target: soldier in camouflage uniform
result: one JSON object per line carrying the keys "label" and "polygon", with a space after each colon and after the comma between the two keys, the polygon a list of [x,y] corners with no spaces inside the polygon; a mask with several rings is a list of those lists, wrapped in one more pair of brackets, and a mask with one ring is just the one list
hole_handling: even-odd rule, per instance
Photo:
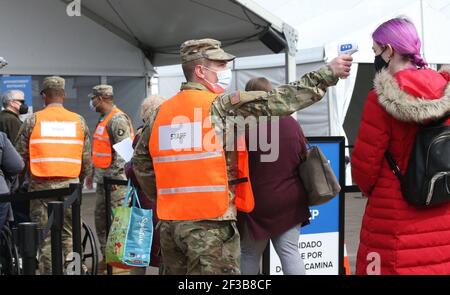
{"label": "soldier in camouflage uniform", "polygon": [[[160,225],[162,260],[163,265],[162,274],[240,274],[240,238],[235,224],[236,218],[235,193],[232,186],[229,190],[229,204],[226,213],[222,216],[213,220],[181,221],[163,220]],[[256,116],[285,116],[307,107],[320,100],[325,94],[328,87],[336,84],[339,78],[349,77],[352,60],[351,56],[344,55],[332,60],[329,64],[314,72],[308,73],[295,82],[281,86],[270,92],[236,92],[228,94],[218,94],[211,107],[210,114],[212,123],[217,134],[227,137],[229,125],[225,123],[229,118]],[[221,42],[209,39],[187,41],[181,45],[181,56],[185,75],[188,82],[181,85],[181,91],[190,89],[220,93],[217,86],[219,81],[217,72],[227,69],[227,63],[235,58],[221,49]],[[157,187],[153,163],[149,148],[149,141],[154,123],[158,114],[159,108],[150,118],[144,128],[141,138],[136,147],[132,161],[135,173],[146,196],[155,201],[157,194]],[[224,150],[226,155],[228,179],[237,179],[237,152]]]}
{"label": "soldier in camouflage uniform", "polygon": [[[112,157],[109,167],[105,168],[97,168],[94,160],[94,180],[96,184],[96,195],[95,220],[96,231],[99,239],[101,251],[103,256],[105,255],[106,238],[105,196],[104,192],[103,177],[105,176],[117,179],[126,180],[124,169],[125,161],[112,148],[113,145],[122,141],[127,138],[134,137],[134,133],[131,121],[127,115],[121,111],[114,114],[107,124],[106,129],[109,139],[109,143],[111,147]],[[89,96],[91,99],[90,108],[101,114],[98,124],[93,135],[95,142],[97,134],[101,130],[100,125],[116,107],[113,103],[113,87],[109,85],[98,85],[92,88],[92,92]],[[111,205],[113,209],[121,204],[126,194],[126,186],[113,186],[111,192]],[[99,268],[101,272],[105,266],[104,258],[100,263]],[[90,179],[87,187],[91,187],[92,180]],[[95,152],[93,147],[93,153]]]}
{"label": "soldier in camouflage uniform", "polygon": [[[80,119],[81,125],[84,135],[81,169],[79,177],[75,178],[63,178],[57,177],[47,178],[34,176],[29,171],[30,179],[29,192],[44,190],[57,189],[68,187],[72,183],[83,183],[85,178],[89,176],[92,170],[91,157],[91,147],[89,130],[85,120],[82,116],[78,115]],[[65,96],[64,88],[65,82],[63,78],[54,76],[44,79],[41,93],[45,101],[46,108],[51,107],[62,107]],[[19,131],[16,143],[16,148],[23,158],[28,170],[30,169],[30,137],[36,124],[36,113],[24,121]],[[42,227],[46,225],[48,220],[47,203],[51,201],[58,201],[55,198],[51,199],[32,200],[30,206],[31,220],[38,223]],[[71,209],[65,211],[63,232],[62,233],[63,248],[65,252],[63,257],[67,257],[67,254],[72,252],[72,220]],[[41,274],[51,274],[51,258],[50,237],[47,237],[41,247],[42,251],[41,262]]]}

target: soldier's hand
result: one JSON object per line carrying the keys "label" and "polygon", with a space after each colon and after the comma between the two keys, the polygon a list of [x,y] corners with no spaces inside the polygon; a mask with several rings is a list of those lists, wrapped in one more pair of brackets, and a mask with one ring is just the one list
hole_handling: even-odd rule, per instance
{"label": "soldier's hand", "polygon": [[93,178],[94,177],[90,176],[88,177],[87,177],[85,181],[85,185],[87,189],[92,190],[93,188]]}
{"label": "soldier's hand", "polygon": [[343,54],[333,59],[329,64],[329,65],[332,70],[334,75],[339,78],[344,78],[344,79],[350,76],[350,72],[352,64],[353,59],[351,55]]}

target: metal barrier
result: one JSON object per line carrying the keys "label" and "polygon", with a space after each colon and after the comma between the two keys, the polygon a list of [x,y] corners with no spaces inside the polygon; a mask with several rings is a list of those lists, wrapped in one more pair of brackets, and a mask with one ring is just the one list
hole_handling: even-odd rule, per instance
{"label": "metal barrier", "polygon": [[[81,243],[81,184],[72,184],[67,188],[32,192],[28,193],[18,193],[10,195],[0,195],[0,203],[39,199],[62,198],[70,196],[65,202],[48,202],[48,224],[42,229],[38,227],[37,223],[23,223],[19,224],[17,235],[19,252],[22,257],[23,275],[34,275],[36,271],[36,262],[37,252],[47,235],[51,230],[52,271],[52,275],[63,275],[62,240],[62,232],[64,221],[64,210],[72,206],[72,230],[73,252],[82,256]],[[81,270],[81,259],[77,268]]]}
{"label": "metal barrier", "polygon": [[[109,177],[104,177],[103,180],[104,187],[105,193],[105,205],[106,211],[105,209],[106,216],[105,214],[106,222],[106,236],[108,236],[111,225],[112,216],[111,199],[111,194],[112,190],[111,189],[113,185],[123,186],[127,186],[129,181],[120,179],[116,179]],[[111,275],[113,274],[111,266],[107,265],[107,275]],[[106,260],[105,258],[104,256],[104,260]]]}
{"label": "metal barrier", "polygon": [[19,252],[22,258],[23,272],[24,275],[34,275],[37,267],[37,263],[36,259],[37,253],[39,246],[38,242],[40,239],[40,232],[37,223],[21,223],[18,230],[19,236],[18,235],[19,247]]}

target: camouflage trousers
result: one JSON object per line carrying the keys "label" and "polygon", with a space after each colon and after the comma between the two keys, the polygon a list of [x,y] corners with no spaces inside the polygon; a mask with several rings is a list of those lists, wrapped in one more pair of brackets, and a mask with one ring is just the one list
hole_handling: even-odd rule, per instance
{"label": "camouflage trousers", "polygon": [[[48,208],[47,203],[53,200],[45,199],[47,200],[31,200],[30,205],[30,217],[32,221],[38,223],[40,227],[46,227],[48,220]],[[73,251],[72,244],[72,212],[70,208],[64,211],[64,221],[62,233],[62,241],[64,260],[67,256],[67,255]],[[51,252],[51,246],[50,233],[43,242],[41,246],[40,267],[40,274],[50,275],[52,273]]]}
{"label": "camouflage trousers", "polygon": [[162,260],[162,265],[159,273],[166,275],[236,275],[240,274],[240,238],[235,221],[185,221],[181,222],[171,221],[161,221],[160,226],[160,237]]}
{"label": "camouflage trousers", "polygon": [[[105,196],[104,185],[97,182],[96,195],[95,218],[95,226],[98,238],[100,245],[101,252],[103,256],[103,259],[105,259],[105,250],[107,238],[106,233],[106,217]],[[111,209],[115,208],[118,206],[122,205],[127,190],[127,186],[118,186],[116,190],[111,192]]]}

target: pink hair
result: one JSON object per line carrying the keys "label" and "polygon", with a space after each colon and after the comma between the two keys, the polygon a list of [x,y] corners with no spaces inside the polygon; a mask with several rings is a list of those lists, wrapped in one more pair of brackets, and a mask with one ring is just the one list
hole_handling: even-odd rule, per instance
{"label": "pink hair", "polygon": [[414,64],[420,68],[426,68],[428,64],[427,63],[422,56],[420,52],[421,46],[421,42],[415,26],[408,18],[394,18],[384,23],[378,27],[372,35],[373,40],[381,46],[391,45],[396,52],[410,59]]}

